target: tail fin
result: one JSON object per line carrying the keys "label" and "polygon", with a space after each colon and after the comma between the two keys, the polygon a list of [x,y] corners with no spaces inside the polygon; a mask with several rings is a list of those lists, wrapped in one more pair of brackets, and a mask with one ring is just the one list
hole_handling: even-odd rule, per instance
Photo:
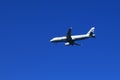
{"label": "tail fin", "polygon": [[94,31],[95,27],[92,27],[88,32],[87,34],[92,37],[95,37]]}

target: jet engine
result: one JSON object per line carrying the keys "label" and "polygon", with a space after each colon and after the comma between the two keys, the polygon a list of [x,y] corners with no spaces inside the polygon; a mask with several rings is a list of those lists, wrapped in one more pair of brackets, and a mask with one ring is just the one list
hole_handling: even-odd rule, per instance
{"label": "jet engine", "polygon": [[68,42],[66,42],[65,45],[68,46],[71,44]]}

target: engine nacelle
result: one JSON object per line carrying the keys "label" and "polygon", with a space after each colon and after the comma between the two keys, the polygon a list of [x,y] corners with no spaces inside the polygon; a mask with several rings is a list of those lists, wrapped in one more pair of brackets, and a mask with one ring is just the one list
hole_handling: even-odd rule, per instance
{"label": "engine nacelle", "polygon": [[71,44],[68,42],[66,42],[65,45],[68,46]]}

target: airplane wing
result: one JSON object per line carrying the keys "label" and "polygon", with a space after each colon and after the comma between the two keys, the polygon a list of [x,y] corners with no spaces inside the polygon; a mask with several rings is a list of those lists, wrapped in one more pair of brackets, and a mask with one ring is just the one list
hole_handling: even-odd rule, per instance
{"label": "airplane wing", "polygon": [[80,44],[74,42],[74,45],[81,46]]}
{"label": "airplane wing", "polygon": [[66,36],[67,37],[67,41],[71,41],[72,40],[71,36],[72,32],[72,28],[69,28]]}

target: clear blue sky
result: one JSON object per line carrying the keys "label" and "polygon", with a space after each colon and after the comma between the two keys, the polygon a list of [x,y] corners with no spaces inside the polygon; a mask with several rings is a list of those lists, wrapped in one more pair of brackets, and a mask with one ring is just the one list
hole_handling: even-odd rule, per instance
{"label": "clear blue sky", "polygon": [[[118,0],[61,0],[14,0],[16,1],[10,0],[1,0],[0,3],[0,80],[120,80],[120,1]],[[53,44],[48,41],[55,36],[61,36],[66,35],[67,30],[71,25],[73,29],[73,34],[80,34],[85,33],[92,27],[90,26],[95,26],[96,39],[90,39],[78,42],[83,46],[71,46],[67,47],[63,45],[65,43]]]}

